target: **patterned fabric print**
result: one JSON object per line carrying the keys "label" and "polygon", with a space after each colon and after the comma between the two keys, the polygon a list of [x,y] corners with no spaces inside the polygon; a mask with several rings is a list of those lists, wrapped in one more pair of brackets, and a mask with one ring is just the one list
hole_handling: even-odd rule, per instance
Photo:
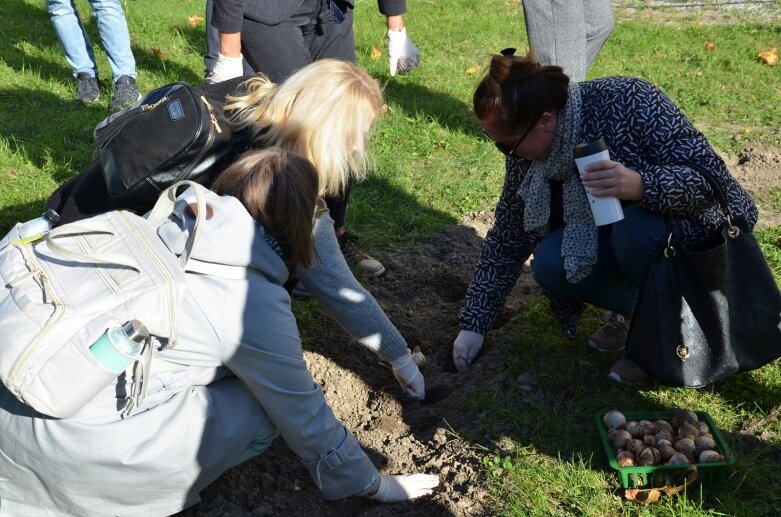
{"label": "patterned fabric print", "polygon": [[[644,197],[639,203],[652,211],[674,217],[680,224],[684,244],[689,245],[705,242],[726,219],[705,179],[686,164],[696,162],[708,168],[726,193],[730,207],[737,218],[744,218],[751,228],[757,222],[757,209],[750,196],[729,173],[724,163],[706,141],[665,94],[651,84],[639,79],[627,77],[610,77],[581,83],[582,101],[581,141],[589,141],[601,136],[605,139],[612,159],[641,174],[645,187]],[[522,266],[544,234],[525,231],[523,227],[524,204],[517,192],[530,163],[519,159],[507,158],[505,183],[496,211],[495,224],[486,238],[481,257],[466,295],[465,304],[459,315],[460,327],[485,335],[496,319],[507,295],[521,273]]]}
{"label": "patterned fabric print", "polygon": [[580,181],[572,158],[574,147],[580,140],[581,107],[582,103],[579,83],[572,82],[569,87],[569,99],[559,115],[556,131],[550,151],[544,160],[533,160],[518,192],[525,202],[524,227],[527,231],[537,230],[542,231],[549,227],[551,200],[551,179],[562,183],[564,212],[563,217],[565,226],[561,251],[568,282],[577,283],[588,275],[597,260],[597,230],[583,185]]}

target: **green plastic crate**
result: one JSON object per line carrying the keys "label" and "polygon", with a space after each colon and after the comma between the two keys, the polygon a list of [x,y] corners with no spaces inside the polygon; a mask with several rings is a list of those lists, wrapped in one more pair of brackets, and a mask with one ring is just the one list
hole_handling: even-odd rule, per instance
{"label": "green plastic crate", "polygon": [[[595,414],[595,419],[602,443],[611,465],[620,475],[622,488],[640,488],[658,486],[667,484],[680,485],[684,483],[687,474],[695,467],[697,471],[697,479],[703,489],[710,490],[719,488],[726,479],[731,465],[735,463],[735,458],[712,419],[706,412],[695,411],[699,419],[707,423],[716,445],[716,450],[728,460],[722,462],[705,464],[701,463],[689,465],[664,465],[621,467],[617,464],[615,456],[607,436],[607,430],[602,419],[607,412]],[[648,420],[652,421],[665,420],[672,423],[674,411],[658,411],[654,412],[623,412],[627,420]]]}

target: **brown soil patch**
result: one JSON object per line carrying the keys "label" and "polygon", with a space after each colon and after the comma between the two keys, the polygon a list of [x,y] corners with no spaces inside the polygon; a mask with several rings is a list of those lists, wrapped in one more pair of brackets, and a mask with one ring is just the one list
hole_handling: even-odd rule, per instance
{"label": "brown soil patch", "polygon": [[[383,256],[389,273],[368,287],[412,347],[419,346],[429,361],[424,371],[428,397],[423,403],[404,399],[388,367],[357,345],[325,315],[315,313],[317,335],[304,336],[306,358],[315,379],[320,383],[335,413],[355,435],[383,473],[425,472],[440,475],[441,485],[430,498],[388,506],[361,498],[352,498],[325,503],[299,460],[280,439],[266,454],[229,471],[202,493],[203,502],[184,513],[189,516],[284,515],[329,516],[355,515],[366,516],[412,515],[443,516],[490,515],[496,503],[487,492],[481,458],[488,454],[512,450],[514,445],[503,430],[488,422],[489,414],[475,414],[465,409],[463,401],[478,391],[521,381],[509,378],[500,356],[501,344],[517,337],[519,325],[516,318],[540,292],[527,270],[511,293],[497,327],[490,335],[479,359],[469,372],[458,374],[453,367],[451,349],[457,330],[457,315],[481,249],[483,238],[494,220],[491,213],[475,213],[412,250]],[[731,170],[752,192],[766,192],[770,186],[781,187],[781,151],[748,150],[742,157],[726,158]],[[470,430],[469,441],[457,436],[453,430]],[[545,396],[532,390],[528,397]]]}

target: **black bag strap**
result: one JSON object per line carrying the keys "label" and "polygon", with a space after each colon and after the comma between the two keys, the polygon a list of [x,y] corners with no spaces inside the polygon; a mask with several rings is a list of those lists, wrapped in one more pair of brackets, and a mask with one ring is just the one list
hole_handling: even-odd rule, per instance
{"label": "black bag strap", "polygon": [[714,175],[709,169],[698,163],[688,163],[684,165],[689,167],[700,173],[703,178],[710,186],[718,202],[725,214],[729,228],[735,228],[735,226],[732,222],[734,217],[727,198],[727,193],[717,181]]}

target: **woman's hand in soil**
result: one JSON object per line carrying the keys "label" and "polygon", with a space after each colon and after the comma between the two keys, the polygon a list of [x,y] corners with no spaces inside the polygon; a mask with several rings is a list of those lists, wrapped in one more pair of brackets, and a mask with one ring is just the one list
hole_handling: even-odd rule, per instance
{"label": "woman's hand in soil", "polygon": [[385,503],[392,503],[404,501],[431,494],[434,488],[439,485],[439,478],[434,475],[415,473],[417,474],[397,475],[380,475],[379,484],[376,490],[373,494],[368,494],[367,497]]}
{"label": "woman's hand in soil", "polygon": [[394,376],[399,383],[403,391],[410,397],[414,399],[421,400],[425,397],[425,385],[424,378],[418,367],[415,363],[409,350],[404,354],[392,362],[392,368]]}
{"label": "woman's hand in soil", "polygon": [[641,200],[644,194],[644,185],[642,177],[639,173],[626,167],[621,163],[610,160],[603,160],[588,165],[585,172],[580,177],[585,188],[593,197],[601,197],[612,196],[622,200],[635,201]]}
{"label": "woman's hand in soil", "polygon": [[461,372],[466,371],[473,361],[482,347],[484,338],[481,334],[467,330],[461,330],[454,342],[453,349],[453,359],[457,370]]}

